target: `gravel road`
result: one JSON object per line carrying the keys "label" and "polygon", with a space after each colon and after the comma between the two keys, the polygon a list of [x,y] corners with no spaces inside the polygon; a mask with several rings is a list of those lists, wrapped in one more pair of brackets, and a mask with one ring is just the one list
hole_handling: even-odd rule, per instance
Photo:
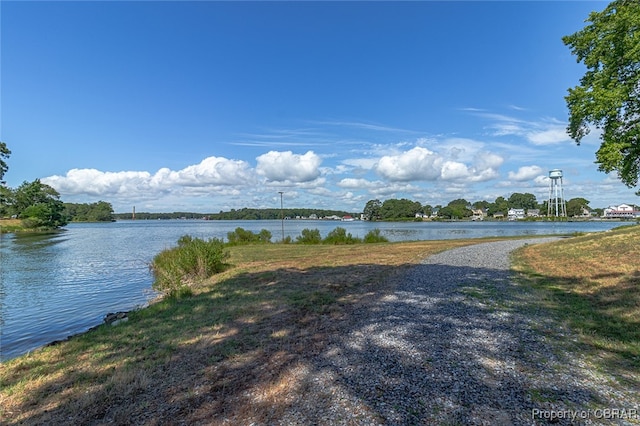
{"label": "gravel road", "polygon": [[300,366],[299,377],[307,377],[299,399],[292,401],[282,424],[444,425],[629,424],[638,424],[636,420],[607,415],[606,409],[640,410],[638,390],[625,388],[606,374],[595,372],[582,357],[573,355],[568,349],[574,339],[568,331],[528,303],[536,295],[521,288],[511,279],[509,253],[521,245],[553,241],[556,237],[484,243],[452,250],[429,257],[403,277],[393,293],[374,299],[357,310],[320,353],[309,355],[309,360]]}

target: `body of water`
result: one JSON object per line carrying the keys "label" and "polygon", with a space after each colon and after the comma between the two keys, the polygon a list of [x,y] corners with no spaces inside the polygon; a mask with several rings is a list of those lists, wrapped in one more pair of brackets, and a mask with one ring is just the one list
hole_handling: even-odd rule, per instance
{"label": "body of water", "polygon": [[[174,246],[180,236],[185,235],[206,239],[214,237],[226,239],[227,233],[239,227],[256,232],[267,228],[272,234],[274,243],[282,238],[283,221],[236,221],[164,220],[160,221],[122,221],[111,223],[70,224],[61,232],[43,235],[25,235],[5,234],[0,236],[0,361],[26,353],[45,344],[86,330],[101,323],[105,314],[118,311],[127,311],[147,304],[155,295],[151,288],[152,278],[148,266],[155,255],[162,250]],[[284,235],[294,239],[306,228],[320,230],[322,237],[340,225],[354,236],[363,238],[370,230],[377,228],[391,241],[475,238],[491,236],[522,236],[604,231],[625,224],[618,222],[597,221],[585,222],[410,222],[402,223],[370,222],[304,221],[284,221]]]}

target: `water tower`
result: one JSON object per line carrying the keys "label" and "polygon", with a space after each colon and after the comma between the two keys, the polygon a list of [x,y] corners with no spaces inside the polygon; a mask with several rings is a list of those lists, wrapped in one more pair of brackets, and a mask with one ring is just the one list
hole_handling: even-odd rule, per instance
{"label": "water tower", "polygon": [[558,169],[554,169],[549,172],[550,183],[549,192],[548,209],[547,216],[566,217],[566,205],[564,197],[562,182],[562,176],[563,178],[562,170]]}

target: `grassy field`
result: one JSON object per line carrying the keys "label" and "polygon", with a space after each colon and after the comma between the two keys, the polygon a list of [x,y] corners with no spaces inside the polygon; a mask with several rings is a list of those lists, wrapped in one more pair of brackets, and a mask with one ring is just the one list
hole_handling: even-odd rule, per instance
{"label": "grassy field", "polygon": [[640,388],[640,286],[640,225],[617,228],[611,231],[575,237],[552,244],[527,246],[514,255],[514,269],[523,273],[521,283],[540,291],[539,303],[548,311],[580,336],[575,350],[586,355],[600,370]]}
{"label": "grassy field", "polygon": [[18,230],[23,230],[24,228],[22,222],[22,220],[18,219],[0,219],[0,233],[3,233],[14,232]]}
{"label": "grassy field", "polygon": [[[114,326],[104,326],[76,338],[0,364],[0,423],[7,424],[167,423],[177,418],[193,423],[204,421],[220,424],[228,414],[242,412],[246,419],[276,418],[287,406],[287,396],[295,393],[300,380],[298,376],[305,354],[322,352],[336,327],[351,311],[392,290],[402,272],[430,254],[455,247],[491,240],[484,239],[368,244],[341,246],[281,244],[238,246],[230,248],[231,268],[195,288],[191,297],[161,301],[145,309],[130,313],[130,321]],[[571,238],[553,244],[528,247],[518,253],[516,261],[524,284],[533,286],[545,296],[540,299],[551,312],[581,331],[582,345],[601,354],[603,369],[613,365],[621,375],[638,366],[639,258],[640,225],[625,229]]]}

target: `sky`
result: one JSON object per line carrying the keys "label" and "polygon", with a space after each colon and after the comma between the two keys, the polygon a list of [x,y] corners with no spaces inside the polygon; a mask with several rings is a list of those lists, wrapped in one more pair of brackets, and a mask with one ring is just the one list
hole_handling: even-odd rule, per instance
{"label": "sky", "polygon": [[577,146],[565,132],[568,114],[564,98],[569,88],[577,85],[585,70],[560,39],[583,28],[590,12],[605,9],[607,1],[587,1],[239,2],[103,1],[21,2],[0,1],[0,137],[12,152],[5,179],[10,188],[38,178],[56,189],[64,202],[110,202],[116,212],[164,212],[183,211],[209,213],[245,208],[279,208],[282,194],[284,206],[361,212],[368,201],[406,198],[436,207],[461,198],[471,202],[507,197],[514,193],[533,193],[541,203],[549,198],[549,170],[562,169],[565,199],[586,198],[593,209],[640,200],[613,175],[599,172],[594,160],[600,142],[597,128]]}

